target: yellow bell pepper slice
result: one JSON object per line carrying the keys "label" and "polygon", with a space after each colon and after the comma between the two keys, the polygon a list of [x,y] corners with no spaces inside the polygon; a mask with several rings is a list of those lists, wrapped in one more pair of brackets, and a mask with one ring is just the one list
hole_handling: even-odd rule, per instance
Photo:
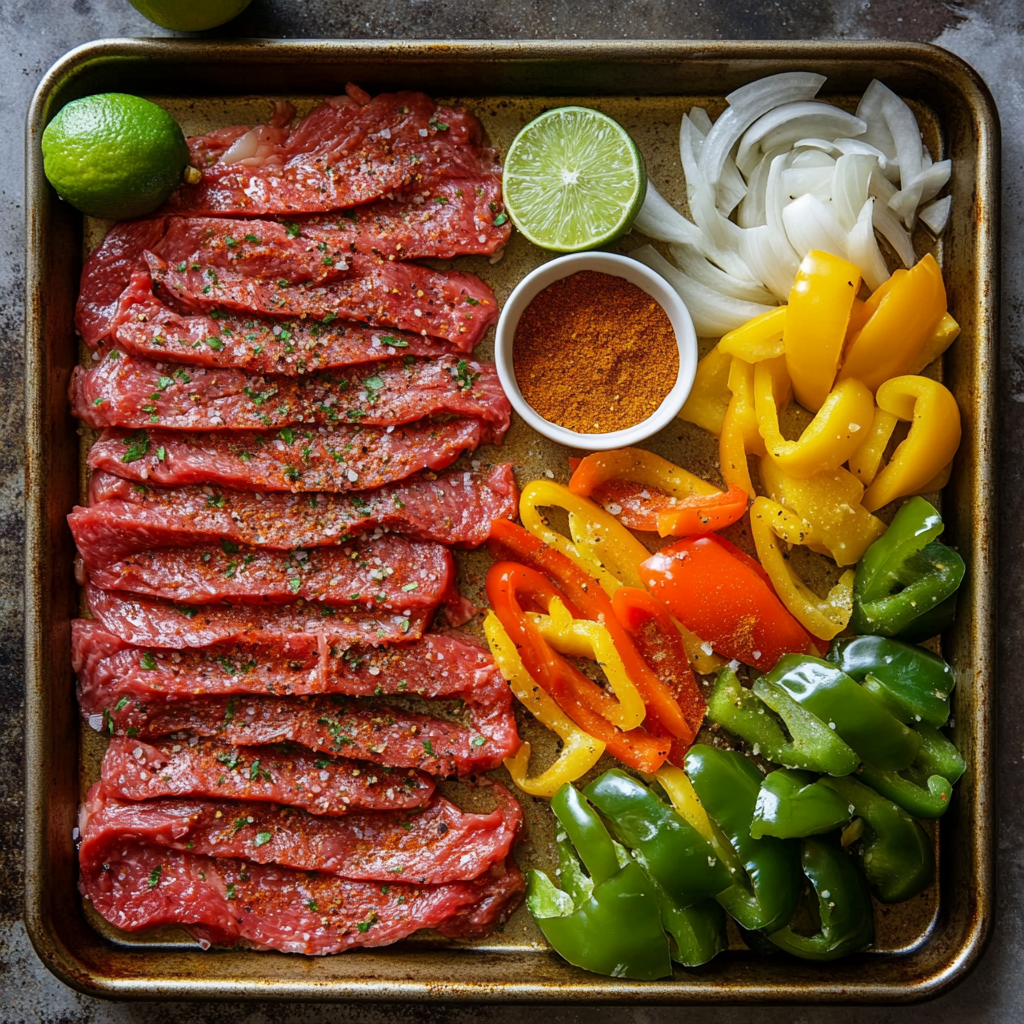
{"label": "yellow bell pepper slice", "polygon": [[885,524],[865,509],[861,503],[865,488],[852,473],[842,468],[822,472],[805,479],[793,478],[783,471],[768,457],[761,459],[760,470],[761,482],[768,498],[798,515],[810,525],[811,531],[803,542],[809,549],[831,556],[839,566],[855,565],[867,548],[886,530]]}
{"label": "yellow bell pepper slice", "polygon": [[957,450],[961,439],[960,413],[955,399],[949,390],[938,382],[922,376],[906,375],[888,380],[879,387],[876,398],[879,408],[911,424],[909,433],[897,448],[888,464],[879,472],[864,495],[863,506],[872,512],[900,497],[918,493],[928,486],[951,461]]}
{"label": "yellow bell pepper slice", "polygon": [[778,596],[789,611],[810,633],[823,640],[831,640],[847,626],[852,615],[854,570],[846,570],[825,599],[820,598],[796,574],[779,544],[780,538],[791,544],[802,544],[813,528],[801,517],[766,497],[757,497],[751,509],[751,531],[760,562],[770,578]]}
{"label": "yellow bell pepper slice", "polygon": [[942,318],[916,359],[907,366],[905,373],[913,375],[919,374],[936,359],[940,357],[958,336],[961,332],[960,324],[947,312]]}
{"label": "yellow bell pepper slice", "polygon": [[744,446],[747,454],[760,455],[764,454],[764,442],[759,433],[754,394],[754,377],[755,365],[734,357],[729,371],[729,386],[732,396],[727,417],[732,413],[743,432]]}
{"label": "yellow bell pepper slice", "polygon": [[947,312],[947,299],[940,268],[932,256],[928,253],[907,273],[891,284],[864,325],[850,340],[838,380],[858,379],[874,392],[890,378],[911,373],[911,367],[919,366],[921,357]]}
{"label": "yellow bell pepper slice", "polygon": [[798,440],[790,442],[782,435],[779,424],[777,395],[780,387],[779,376],[785,373],[780,361],[769,360],[755,366],[755,399],[759,427],[769,457],[788,475],[803,479],[837,468],[848,459],[859,446],[863,431],[871,425],[874,411],[874,403],[870,391],[857,380],[843,381],[830,393]]}
{"label": "yellow bell pepper slice", "polygon": [[[546,479],[530,482],[521,493],[519,511],[524,527],[545,544],[564,554],[580,568],[595,578],[610,597],[622,586],[646,589],[639,572],[639,565],[652,554],[638,539],[613,516],[595,503],[572,493],[563,485]],[[701,640],[677,622],[689,659],[696,670],[702,674],[713,672],[725,662],[705,648]],[[571,540],[558,532],[545,522],[540,510],[553,507],[568,511]]]}
{"label": "yellow bell pepper slice", "polygon": [[727,385],[731,359],[716,345],[699,361],[694,382],[689,395],[678,417],[694,424],[716,435],[720,434],[731,395]]}
{"label": "yellow bell pepper slice", "polygon": [[577,780],[593,767],[604,752],[605,744],[579,729],[564,713],[553,699],[528,674],[512,641],[493,612],[488,612],[483,627],[492,654],[499,669],[517,698],[538,721],[558,735],[562,742],[562,748],[555,763],[537,777],[528,777],[531,745],[524,741],[516,755],[505,759],[504,763],[517,787],[529,795],[550,799],[563,784]]}
{"label": "yellow bell pepper slice", "polygon": [[785,350],[783,338],[786,320],[787,307],[781,306],[751,320],[723,336],[719,342],[717,347],[721,353],[736,357],[748,363],[754,363],[784,355]]}
{"label": "yellow bell pepper slice", "polygon": [[614,725],[626,732],[642,724],[646,714],[646,707],[635,685],[631,680],[607,628],[595,620],[575,619],[558,598],[552,598],[547,614],[530,613],[529,617],[545,641],[555,650],[563,654],[593,660],[601,667],[618,701],[618,707],[604,716]]}
{"label": "yellow bell pepper slice", "polygon": [[743,490],[752,499],[756,493],[750,477],[744,434],[744,428],[738,399],[734,396],[730,404],[719,439],[719,454],[720,470],[726,486],[730,488],[737,487]]}
{"label": "yellow bell pepper slice", "polygon": [[898,418],[885,410],[876,408],[871,425],[861,444],[848,460],[849,469],[865,487],[871,484],[877,473],[887,446],[898,422]]}
{"label": "yellow bell pepper slice", "polygon": [[784,331],[784,346],[786,365],[797,401],[811,412],[819,410],[831,392],[841,360],[854,301],[860,286],[861,272],[854,264],[828,253],[812,250],[802,261],[790,293]]}
{"label": "yellow bell pepper slice", "polygon": [[709,842],[715,843],[716,837],[709,817],[692,786],[687,774],[683,769],[666,763],[650,777],[656,780],[662,787],[676,811]]}

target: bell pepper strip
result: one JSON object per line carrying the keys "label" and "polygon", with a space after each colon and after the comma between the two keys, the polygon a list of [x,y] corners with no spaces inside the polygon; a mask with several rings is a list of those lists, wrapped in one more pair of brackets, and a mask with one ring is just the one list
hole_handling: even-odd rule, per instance
{"label": "bell pepper strip", "polygon": [[923,722],[915,727],[923,742],[918,757],[908,770],[900,772],[887,772],[868,766],[862,767],[859,777],[879,793],[898,804],[909,813],[918,818],[940,818],[948,809],[953,785],[962,776],[966,763],[950,740],[934,727]]}
{"label": "bell pepper strip", "polygon": [[740,490],[750,498],[756,497],[756,491],[751,480],[744,437],[744,430],[740,400],[733,396],[728,408],[719,438],[719,462],[721,475],[729,491]]}
{"label": "bell pepper strip", "polygon": [[848,804],[832,790],[821,784],[813,773],[786,769],[778,769],[768,774],[761,781],[750,829],[750,837],[756,840],[767,836],[783,839],[794,839],[832,831],[850,821],[851,813]]}
{"label": "bell pepper strip", "polygon": [[[649,729],[662,731],[673,737],[685,738],[691,735],[691,727],[684,713],[668,688],[647,666],[628,634],[616,618],[608,595],[592,576],[580,569],[565,555],[546,546],[528,531],[508,520],[493,520],[489,546],[495,557],[511,557],[548,576],[568,599],[567,605],[574,616],[588,618],[602,623],[609,632],[630,680],[636,687],[647,709],[646,723]],[[596,733],[583,722],[574,718],[583,729],[604,740],[602,733]],[[536,679],[535,673],[524,656],[524,663]],[[502,618],[502,623],[508,631],[509,625]]]}
{"label": "bell pepper strip", "polygon": [[785,361],[797,401],[811,412],[819,411],[832,390],[842,355],[854,301],[860,286],[860,270],[853,264],[829,253],[813,250],[802,260],[790,292],[784,328]]}
{"label": "bell pepper strip", "polygon": [[817,658],[786,654],[763,679],[781,688],[794,700],[828,726],[866,762],[884,770],[899,770],[909,767],[917,756],[921,743],[919,735],[890,714],[878,701],[832,663]]}
{"label": "bell pepper strip", "polygon": [[874,919],[870,894],[865,881],[851,859],[836,842],[824,837],[809,837],[801,840],[801,864],[804,875],[814,889],[821,930],[810,936],[799,933],[789,925],[770,935],[770,940],[782,950],[803,959],[829,961],[864,949],[874,941]]}
{"label": "bell pepper strip", "polygon": [[791,544],[802,544],[814,529],[801,517],[767,498],[759,497],[754,502],[750,510],[751,533],[762,565],[768,573],[776,593],[786,608],[807,631],[820,639],[829,640],[844,629],[851,618],[854,573],[851,569],[844,573],[825,598],[820,598],[799,577],[779,543],[780,538]]}
{"label": "bell pepper strip", "polygon": [[864,495],[863,504],[871,512],[898,498],[923,491],[951,461],[959,446],[961,438],[961,420],[956,400],[948,389],[938,382],[926,377],[907,375],[888,380],[879,387],[876,397],[878,407],[902,420],[912,422],[909,433],[896,449],[891,459],[878,473]]}
{"label": "bell pepper strip", "polygon": [[613,610],[653,673],[666,685],[681,708],[691,728],[691,736],[676,738],[668,759],[674,764],[681,764],[681,757],[696,737],[706,713],[706,701],[691,669],[682,639],[667,610],[646,591],[635,588],[622,587],[616,592],[612,600]]}
{"label": "bell pepper strip", "polygon": [[717,436],[721,433],[731,395],[728,386],[731,357],[722,352],[717,344],[698,363],[694,382],[688,397],[678,417],[692,423]]}
{"label": "bell pepper strip", "polygon": [[718,894],[733,884],[734,879],[713,845],[671,807],[638,781],[617,769],[605,773],[585,788],[584,794],[604,817],[616,839],[640,857],[647,873],[682,907],[690,907]]}
{"label": "bell pepper strip", "polygon": [[955,674],[952,668],[938,656],[924,648],[883,637],[862,636],[834,641],[826,657],[848,675],[859,682],[897,718],[911,726],[923,721],[935,727],[941,727],[948,721],[950,710],[949,696],[955,686]]}
{"label": "bell pepper strip", "polygon": [[683,909],[652,879],[661,912],[662,925],[674,941],[674,948],[671,952],[672,959],[688,967],[696,967],[707,963],[728,946],[726,913],[716,900],[709,900]]}
{"label": "bell pepper strip", "polygon": [[635,447],[588,455],[578,463],[569,482],[569,490],[582,497],[588,497],[600,504],[630,529],[658,532],[660,536],[680,536],[712,532],[738,521],[746,511],[747,495],[737,487],[723,493],[707,482],[653,453]]}
{"label": "bell pepper strip", "polygon": [[815,641],[781,604],[763,570],[756,562],[716,535],[678,540],[650,557],[641,565],[641,574],[648,591],[688,628],[711,643],[716,652],[766,671],[771,668],[783,653],[817,651]]}
{"label": "bell pepper strip", "polygon": [[[596,973],[650,981],[672,974],[668,942],[662,928],[659,906],[650,880],[639,865],[627,859],[621,864],[613,842],[601,820],[570,785],[559,790],[551,804],[567,837],[559,841],[559,875],[563,888],[558,890],[545,873],[531,869],[527,874],[527,906],[548,942],[571,964]],[[575,850],[585,857],[586,873]]]}
{"label": "bell pepper strip", "polygon": [[[572,494],[567,488],[553,481],[539,480],[527,485],[520,498],[520,516],[526,529],[546,545],[559,551],[585,573],[597,579],[610,598],[621,585],[643,588],[638,566],[651,554],[646,547],[616,519],[592,501]],[[713,672],[722,661],[703,649],[703,641],[676,622],[691,663],[702,673]],[[546,507],[558,507],[568,512],[571,541],[550,527],[539,510]]]}
{"label": "bell pepper strip", "polygon": [[[755,397],[755,365],[734,357],[730,370],[729,379],[729,387],[733,397],[730,403],[730,409],[738,422],[742,431],[745,451],[749,454],[760,456],[764,454],[764,441],[759,431]],[[787,403],[788,376],[778,375],[782,390],[777,399],[780,409]],[[776,361],[769,361],[771,365],[785,366],[782,358]]]}
{"label": "bell pepper strip", "polygon": [[838,380],[857,379],[874,391],[891,378],[911,372],[910,367],[916,365],[947,311],[947,301],[940,268],[932,256],[928,254],[898,280],[892,281],[861,329],[850,339]]}
{"label": "bell pepper strip", "polygon": [[767,359],[776,358],[785,354],[784,333],[787,311],[787,306],[780,306],[756,317],[746,323],[722,336],[717,346],[720,352],[740,359],[747,363],[754,363]]}
{"label": "bell pepper strip", "polygon": [[958,336],[961,332],[960,324],[947,312],[942,318],[923,348],[914,361],[907,364],[904,372],[910,374],[919,374],[936,359],[940,357]]}
{"label": "bell pepper strip", "polygon": [[857,752],[826,723],[792,697],[787,690],[766,676],[754,680],[753,694],[782,721],[802,756],[802,763],[780,762],[786,767],[797,767],[837,776],[845,776],[855,771],[861,759]]}
{"label": "bell pepper strip", "polygon": [[853,474],[842,468],[820,473],[803,480],[785,474],[771,458],[762,458],[760,465],[761,483],[767,497],[802,517],[812,529],[802,542],[809,549],[831,556],[839,566],[855,565],[869,545],[885,531],[885,524],[861,506],[864,487]]}
{"label": "bell pepper strip", "polygon": [[953,622],[956,594],[965,573],[965,564],[956,552],[935,540],[945,528],[937,509],[922,498],[913,496],[900,508],[886,533],[868,548],[857,567],[854,585],[854,606],[850,626],[855,633],[892,637],[914,642],[934,636]]}
{"label": "bell pepper strip", "polygon": [[931,841],[919,824],[898,806],[855,778],[832,779],[824,777],[818,785],[833,791],[864,824],[862,835],[856,842],[869,890],[882,903],[898,903],[912,898],[926,889],[934,879],[935,859]]}
{"label": "bell pepper strip", "polygon": [[527,673],[513,643],[493,612],[489,611],[483,623],[483,629],[496,664],[517,698],[537,720],[560,737],[561,747],[555,763],[538,776],[528,777],[531,748],[530,742],[523,741],[518,752],[503,761],[516,787],[532,796],[550,799],[563,784],[577,780],[594,766],[604,752],[605,744],[579,729],[562,711],[557,704]]}
{"label": "bell pepper strip", "polygon": [[760,840],[751,839],[751,825],[762,777],[755,765],[740,753],[699,744],[692,747],[686,758],[686,772],[705,810],[727,837],[743,865],[744,875],[737,883],[715,897],[744,929],[775,931],[789,922],[797,905],[801,883],[796,844],[771,838]]}
{"label": "bell pepper strip", "polygon": [[611,705],[604,715],[611,723],[624,731],[637,727],[643,722],[646,712],[644,704],[635,686],[629,678],[616,648],[607,629],[599,622],[586,619],[574,619],[560,600],[554,597],[550,602],[547,615],[529,614],[530,618],[545,641],[558,653],[595,661],[600,665],[617,700],[617,707]]}
{"label": "bell pepper strip", "polygon": [[897,417],[891,413],[876,407],[870,426],[860,445],[847,461],[850,471],[865,488],[872,483],[877,474],[882,462],[886,448],[899,421]]}
{"label": "bell pepper strip", "polygon": [[783,472],[793,477],[805,479],[819,473],[834,470],[847,461],[860,445],[861,432],[870,428],[874,415],[874,401],[869,390],[857,380],[844,380],[823,399],[814,418],[796,441],[787,440],[781,433],[775,392],[778,386],[773,374],[778,372],[770,361],[757,364],[755,371],[755,390],[758,424],[768,455]]}
{"label": "bell pepper strip", "polygon": [[618,704],[608,694],[552,649],[522,606],[523,597],[534,606],[548,607],[556,597],[569,607],[568,599],[554,589],[548,580],[537,571],[512,562],[498,562],[489,570],[486,586],[489,602],[499,621],[518,651],[525,668],[536,684],[552,697],[566,715],[584,732],[605,743],[608,752],[624,763],[642,771],[654,771],[663,763],[671,745],[668,741],[654,737],[641,728],[623,732],[612,725],[607,713],[613,713]]}
{"label": "bell pepper strip", "polygon": [[675,810],[707,840],[713,843],[715,838],[712,824],[689,779],[682,767],[665,764],[652,776],[647,778],[648,782],[655,781],[661,786]]}

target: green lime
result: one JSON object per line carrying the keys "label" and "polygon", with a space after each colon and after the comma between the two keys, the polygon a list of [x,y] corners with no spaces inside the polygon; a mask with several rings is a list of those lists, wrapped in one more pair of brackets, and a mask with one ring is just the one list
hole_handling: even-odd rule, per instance
{"label": "green lime", "polygon": [[236,17],[249,5],[250,0],[129,0],[132,6],[154,23],[171,30],[191,32],[205,30],[219,26]]}
{"label": "green lime", "polygon": [[152,212],[181,184],[189,159],[189,150],[179,125],[165,110],[148,100],[116,92],[85,97],[63,106],[41,135],[45,174],[60,196],[82,212],[96,217],[122,219],[136,217]]}
{"label": "green lime", "polygon": [[517,228],[533,243],[549,250],[571,252],[590,249],[612,241],[628,231],[643,203],[646,191],[646,174],[642,156],[628,133],[616,121],[593,109],[570,106],[547,111],[526,125],[515,138],[506,157],[503,184],[505,205]]}

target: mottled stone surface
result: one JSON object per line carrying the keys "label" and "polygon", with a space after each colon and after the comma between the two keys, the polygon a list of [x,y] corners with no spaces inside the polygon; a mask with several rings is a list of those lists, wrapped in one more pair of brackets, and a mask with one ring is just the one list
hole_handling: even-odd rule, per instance
{"label": "mottled stone surface", "polygon": [[0,183],[0,429],[5,440],[0,453],[0,1022],[198,1024],[310,1024],[321,1021],[386,1022],[422,1021],[455,1024],[486,1018],[500,1024],[541,1016],[551,1024],[576,1021],[658,1024],[683,1018],[694,1024],[784,1024],[888,1022],[1009,1022],[1024,1019],[1024,935],[1024,792],[1020,766],[1024,753],[1024,703],[1016,667],[1024,655],[1024,534],[1019,526],[1024,508],[1024,253],[1024,141],[1024,8],[1019,0],[939,3],[934,0],[613,0],[501,0],[390,0],[369,6],[348,0],[255,0],[246,13],[222,31],[233,36],[392,38],[883,38],[938,42],[975,65],[994,93],[1003,123],[1002,372],[1000,376],[1001,483],[1000,638],[998,913],[995,934],[978,969],[951,994],[921,1007],[888,1009],[805,1009],[767,1008],[662,1010],[642,1008],[423,1008],[412,1006],[346,1007],[174,1004],[113,1004],[84,998],[59,984],[36,960],[20,922],[22,891],[22,595],[23,482],[22,421],[24,221],[22,140],[30,94],[46,68],[71,47],[100,37],[165,35],[122,0],[0,0],[0,124],[8,140]]}

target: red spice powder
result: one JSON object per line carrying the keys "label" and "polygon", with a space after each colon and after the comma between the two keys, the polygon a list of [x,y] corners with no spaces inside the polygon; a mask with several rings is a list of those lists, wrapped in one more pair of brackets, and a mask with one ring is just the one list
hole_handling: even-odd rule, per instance
{"label": "red spice powder", "polygon": [[524,312],[516,328],[513,344],[513,365],[516,379],[525,400],[539,415],[560,426],[581,433],[607,433],[631,427],[652,416],[675,384],[679,370],[678,347],[671,323],[663,308],[641,288],[619,277],[595,271],[580,271],[554,283],[538,294]]}

